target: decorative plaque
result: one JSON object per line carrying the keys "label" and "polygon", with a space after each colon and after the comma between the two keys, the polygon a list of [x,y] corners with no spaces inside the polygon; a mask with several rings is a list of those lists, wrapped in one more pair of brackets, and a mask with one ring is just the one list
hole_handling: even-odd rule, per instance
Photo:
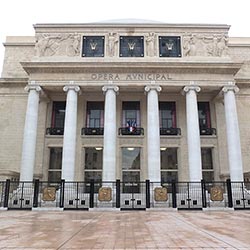
{"label": "decorative plaque", "polygon": [[112,191],[110,187],[101,187],[99,190],[98,196],[98,200],[101,201],[111,201],[112,199]]}
{"label": "decorative plaque", "polygon": [[56,188],[54,187],[45,187],[43,190],[42,196],[42,200],[45,201],[54,201],[56,198]]}
{"label": "decorative plaque", "polygon": [[167,189],[168,188],[161,187],[157,187],[154,189],[154,193],[155,201],[166,201],[168,200]]}

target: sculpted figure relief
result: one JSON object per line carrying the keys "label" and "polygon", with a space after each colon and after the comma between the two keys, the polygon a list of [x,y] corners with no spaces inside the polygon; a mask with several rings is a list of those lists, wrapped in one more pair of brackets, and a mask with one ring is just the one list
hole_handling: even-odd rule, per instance
{"label": "sculpted figure relief", "polygon": [[227,56],[228,54],[228,37],[225,35],[216,35],[210,36],[202,34],[186,34],[183,38],[183,46],[184,56],[209,56],[218,57]]}
{"label": "sculpted figure relief", "polygon": [[40,57],[49,56],[75,56],[79,55],[80,51],[80,35],[78,34],[42,34],[37,37],[37,39],[35,48],[36,50],[36,55]]}
{"label": "sculpted figure relief", "polygon": [[75,33],[70,35],[68,41],[67,39],[68,46],[67,44],[66,51],[68,56],[78,56],[80,52],[80,39],[81,39],[79,34]]}
{"label": "sculpted figure relief", "polygon": [[108,46],[109,56],[111,57],[116,56],[116,53],[117,49],[116,49],[119,39],[119,37],[117,33],[110,32],[108,36]]}
{"label": "sculpted figure relief", "polygon": [[146,36],[145,40],[146,39],[147,50],[146,51],[147,56],[150,56],[151,57],[155,55],[155,34],[152,32],[151,32]]}

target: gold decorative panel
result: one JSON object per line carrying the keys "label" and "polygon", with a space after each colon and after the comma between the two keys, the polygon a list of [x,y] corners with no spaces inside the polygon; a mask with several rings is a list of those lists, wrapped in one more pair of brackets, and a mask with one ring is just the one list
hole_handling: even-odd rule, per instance
{"label": "gold decorative panel", "polygon": [[42,198],[43,201],[55,201],[56,197],[56,188],[54,187],[47,187],[43,189]]}
{"label": "gold decorative panel", "polygon": [[111,201],[112,199],[112,189],[109,187],[103,187],[99,189],[98,198],[99,201]]}
{"label": "gold decorative panel", "polygon": [[215,186],[211,188],[210,191],[210,199],[213,201],[223,201],[224,197],[223,196],[223,190],[222,188],[218,186]]}
{"label": "gold decorative panel", "polygon": [[154,189],[154,193],[155,201],[167,201],[168,199],[167,189],[163,187],[158,187]]}

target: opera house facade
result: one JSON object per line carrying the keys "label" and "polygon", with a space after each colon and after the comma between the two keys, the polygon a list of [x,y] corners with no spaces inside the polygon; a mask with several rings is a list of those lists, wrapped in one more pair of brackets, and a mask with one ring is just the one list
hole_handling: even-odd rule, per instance
{"label": "opera house facade", "polygon": [[[248,183],[250,176],[250,112],[250,38],[237,38],[228,36],[230,26],[217,24],[169,24],[153,22],[136,22],[126,20],[119,22],[113,22],[74,24],[34,24],[34,36],[6,37],[5,54],[0,85],[0,179],[5,186],[6,179],[12,182],[32,182],[36,180],[53,185],[62,181],[76,183],[101,183],[103,193],[99,194],[99,201],[110,201],[116,193],[110,183],[123,183],[119,192],[138,194],[144,188],[138,184],[148,181],[150,188],[148,194],[155,195],[155,201],[162,202],[166,200],[165,192],[171,196],[174,183],[225,183],[229,178],[231,182]],[[120,199],[128,203],[135,200],[125,197]],[[94,194],[98,193],[98,188],[94,185]],[[177,184],[175,191],[182,190]],[[54,197],[60,188],[56,187]],[[143,203],[143,199],[137,205]]]}

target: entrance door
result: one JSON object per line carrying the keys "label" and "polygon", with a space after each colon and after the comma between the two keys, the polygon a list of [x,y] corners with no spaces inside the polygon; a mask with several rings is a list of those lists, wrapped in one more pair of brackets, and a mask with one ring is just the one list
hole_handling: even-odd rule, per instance
{"label": "entrance door", "polygon": [[131,209],[138,210],[145,210],[146,208],[146,183],[144,182],[121,182],[121,210],[133,210]]}

